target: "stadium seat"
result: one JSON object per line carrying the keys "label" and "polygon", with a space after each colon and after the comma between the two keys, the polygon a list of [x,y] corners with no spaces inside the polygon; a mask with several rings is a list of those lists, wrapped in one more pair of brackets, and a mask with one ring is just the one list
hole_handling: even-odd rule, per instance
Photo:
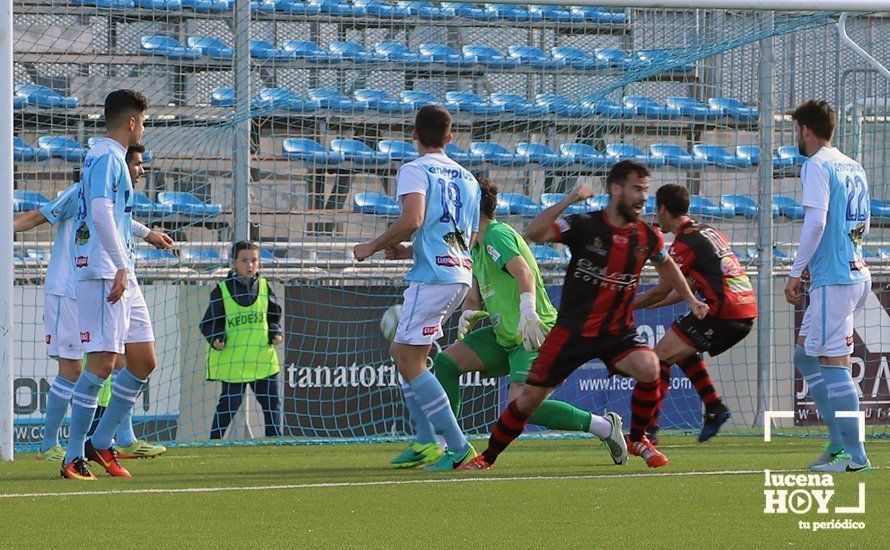
{"label": "stadium seat", "polygon": [[282,146],[282,152],[285,158],[315,165],[330,166],[336,165],[344,161],[344,155],[338,152],[330,151],[314,140],[306,138],[288,138],[283,141]]}
{"label": "stadium seat", "polygon": [[359,103],[367,109],[388,114],[407,114],[411,113],[415,110],[412,103],[406,101],[393,99],[385,91],[373,89],[358,89],[353,92],[354,100]]}
{"label": "stadium seat", "polygon": [[590,22],[612,24],[622,24],[626,23],[626,15],[622,12],[611,12],[600,7],[576,6],[571,6],[571,12],[582,14],[584,22]]}
{"label": "stadium seat", "polygon": [[135,251],[137,266],[146,267],[171,267],[179,264],[179,259],[170,251],[152,248],[137,247]]}
{"label": "stadium seat", "polygon": [[183,8],[190,9],[197,12],[206,13],[216,13],[231,10],[234,5],[234,0],[181,0]]}
{"label": "stadium seat", "polygon": [[638,64],[643,66],[650,65],[661,66],[668,70],[677,71],[695,71],[695,64],[683,61],[673,53],[667,50],[661,49],[643,49],[634,53],[634,57]]}
{"label": "stadium seat", "polygon": [[442,101],[429,92],[423,91],[411,91],[408,90],[400,92],[401,99],[406,103],[410,104],[413,110],[417,110],[426,105],[445,105]]}
{"label": "stadium seat", "polygon": [[259,90],[256,98],[251,103],[251,109],[258,109],[283,110],[295,112],[309,113],[314,112],[321,108],[321,104],[317,101],[310,99],[304,99],[297,96],[289,90],[281,88],[266,88]]}
{"label": "stadium seat", "polygon": [[546,108],[549,114],[565,117],[578,117],[582,115],[582,108],[577,104],[560,95],[554,94],[539,94],[535,96],[535,103]]}
{"label": "stadium seat", "polygon": [[628,144],[618,143],[616,144],[610,144],[606,145],[605,154],[617,160],[631,160],[651,166],[660,166],[667,163],[664,158],[646,154],[640,149],[635,146]]}
{"label": "stadium seat", "polygon": [[564,46],[559,47],[552,47],[551,52],[553,58],[565,61],[570,66],[579,70],[589,70],[608,69],[611,65],[607,62],[589,55],[578,47]]}
{"label": "stadium seat", "polygon": [[321,13],[338,16],[367,17],[367,10],[362,6],[350,3],[346,0],[309,0],[310,4],[318,5]]}
{"label": "stadium seat", "polygon": [[505,110],[504,106],[488,102],[479,96],[468,92],[450,91],[446,93],[446,108],[453,113],[458,113],[460,112],[483,116],[496,116],[502,114]]}
{"label": "stadium seat", "polygon": [[776,209],[778,209],[778,214],[793,220],[803,219],[804,215],[804,209],[796,200],[791,197],[780,195],[773,195],[773,204]]}
{"label": "stadium seat", "polygon": [[397,200],[385,194],[376,192],[365,192],[355,194],[353,201],[353,208],[354,212],[366,214],[370,214],[389,217],[398,217],[401,213],[401,206]]}
{"label": "stadium seat", "polygon": [[24,101],[26,104],[44,108],[73,108],[78,106],[78,98],[71,96],[65,96],[49,87],[33,84],[20,84],[15,86],[14,91],[14,97]]}
{"label": "stadium seat", "polygon": [[275,47],[269,42],[264,40],[254,39],[250,39],[250,53],[252,58],[267,60],[284,60],[291,59],[291,53]]}
{"label": "stadium seat", "polygon": [[676,145],[670,144],[654,144],[650,146],[650,155],[655,158],[663,159],[665,164],[682,168],[701,168],[708,165],[709,161],[700,158],[696,158],[684,149]]}
{"label": "stadium seat", "polygon": [[234,93],[234,89],[229,87],[221,87],[212,90],[210,104],[214,106],[230,107],[234,106],[235,98]]}
{"label": "stadium seat", "polygon": [[722,111],[718,109],[714,109],[691,97],[670,97],[665,99],[665,104],[670,108],[679,109],[682,116],[689,117],[695,120],[712,120],[723,116]]}
{"label": "stadium seat", "polygon": [[352,139],[336,139],[331,142],[330,147],[332,151],[339,152],[344,156],[346,160],[362,166],[373,166],[377,165],[388,164],[390,160],[388,155],[372,149],[364,143],[360,141]]}
{"label": "stadium seat", "polygon": [[355,42],[333,41],[329,47],[331,52],[344,59],[360,64],[374,64],[385,63],[388,61],[386,57],[376,52],[369,52],[362,45]]}
{"label": "stadium seat", "polygon": [[250,6],[251,12],[256,13],[274,13],[276,10],[276,4],[275,0],[250,0]]}
{"label": "stadium seat", "polygon": [[536,261],[540,264],[550,265],[560,263],[566,261],[566,257],[558,252],[552,246],[536,244],[530,247],[532,254]]}
{"label": "stadium seat", "polygon": [[223,210],[222,205],[213,203],[205,203],[196,196],[190,193],[182,192],[165,191],[158,193],[158,203],[162,205],[168,205],[174,213],[196,218],[210,218],[221,214]]}
{"label": "stadium seat", "polygon": [[469,152],[482,157],[484,161],[498,166],[515,167],[526,165],[528,161],[524,158],[511,152],[501,145],[493,142],[472,142],[469,147]]}
{"label": "stadium seat", "polygon": [[870,215],[872,219],[883,221],[890,221],[890,204],[881,200],[872,197],[870,200]]}
{"label": "stadium seat", "polygon": [[696,216],[711,217],[728,218],[732,218],[736,215],[734,208],[719,205],[700,195],[690,195],[690,206],[689,211],[691,215]]}
{"label": "stadium seat", "polygon": [[503,4],[489,4],[484,4],[484,9],[498,19],[502,19],[517,22],[533,22],[543,20],[543,15],[539,12],[532,13],[528,6]]}
{"label": "stadium seat", "polygon": [[520,46],[509,46],[508,51],[510,56],[518,60],[521,64],[536,68],[551,69],[559,69],[567,66],[567,61],[563,59],[558,59],[545,53],[541,49],[531,46],[524,45]]}
{"label": "stadium seat", "polygon": [[180,248],[180,263],[195,266],[218,266],[222,267],[228,265],[229,261],[229,254],[228,247],[216,248],[198,248],[190,246],[184,246]]}
{"label": "stadium seat", "polygon": [[456,17],[454,10],[449,8],[438,6],[432,2],[398,1],[398,5],[408,9],[412,15],[416,16],[423,19],[438,20],[448,20]]}
{"label": "stadium seat", "polygon": [[[541,206],[545,209],[555,205],[565,199],[566,194],[562,193],[543,193],[541,196]],[[582,214],[592,210],[592,206],[588,201],[572,203],[564,212],[569,215],[578,214]]]}
{"label": "stadium seat", "polygon": [[388,156],[389,160],[395,162],[409,162],[418,158],[419,153],[416,147],[411,143],[399,140],[383,140],[378,143],[377,148],[378,151]]}
{"label": "stadium seat", "polygon": [[338,63],[342,60],[342,56],[338,53],[322,49],[319,45],[312,41],[306,40],[287,40],[282,45],[282,49],[287,52],[292,58],[304,60],[314,64],[325,65],[329,65]]}
{"label": "stadium seat", "polygon": [[306,0],[274,0],[275,6],[275,11],[297,15],[316,15],[322,13],[322,5]]}
{"label": "stadium seat", "polygon": [[363,112],[365,108],[363,103],[353,100],[341,92],[334,90],[323,88],[315,88],[308,91],[308,95],[310,99],[318,103],[322,109],[326,109],[338,112],[351,113]]}
{"label": "stadium seat", "polygon": [[645,204],[643,214],[652,214],[656,213],[657,207],[657,203],[655,194],[648,194],[647,200]]}
{"label": "stadium seat", "polygon": [[636,64],[636,61],[633,56],[626,51],[620,49],[608,48],[597,48],[594,53],[596,58],[608,63],[612,67],[625,68]]}
{"label": "stadium seat", "polygon": [[544,106],[531,103],[523,96],[519,94],[502,92],[491,93],[489,99],[492,104],[502,106],[505,111],[513,113],[519,116],[538,117],[542,117],[548,115],[548,109]]}
{"label": "stadium seat", "polygon": [[757,121],[759,116],[759,111],[756,107],[752,107],[745,104],[737,99],[721,97],[722,98],[710,98],[707,103],[712,109],[720,111],[724,116],[731,117],[741,121],[748,121],[750,122]]}
{"label": "stadium seat", "polygon": [[630,118],[636,115],[636,109],[628,106],[622,105],[608,98],[593,97],[582,99],[580,106],[584,114],[589,114],[591,113],[608,118]]}
{"label": "stadium seat", "polygon": [[50,151],[40,147],[34,147],[30,145],[22,139],[18,137],[14,137],[13,144],[14,160],[19,161],[26,161],[45,160],[50,158]]}
{"label": "stadium seat", "polygon": [[143,9],[147,9],[163,11],[178,11],[182,9],[182,0],[135,0],[135,6]]}
{"label": "stadium seat", "polygon": [[353,5],[365,9],[367,14],[383,19],[404,19],[411,16],[411,12],[408,8],[389,2],[378,0],[353,0]]}
{"label": "stadium seat", "polygon": [[459,52],[450,46],[439,44],[421,44],[418,48],[419,53],[431,58],[433,62],[444,64],[450,68],[470,68],[476,66],[476,62],[474,57],[465,55]]}
{"label": "stadium seat", "polygon": [[760,149],[758,145],[741,145],[736,147],[736,156],[740,158],[745,159],[752,165],[758,165],[760,158]]}
{"label": "stadium seat", "polygon": [[500,216],[515,215],[526,217],[532,217],[536,216],[543,210],[542,206],[538,204],[531,198],[526,195],[519,193],[500,193],[498,197],[496,210],[496,214]]}
{"label": "stadium seat", "polygon": [[408,47],[403,44],[395,42],[380,42],[375,47],[375,51],[390,61],[411,67],[426,66],[433,63],[433,57],[409,51]]}
{"label": "stadium seat", "polygon": [[38,209],[51,202],[47,197],[38,192],[19,190],[14,190],[13,195],[13,212],[25,212]]}
{"label": "stadium seat", "polygon": [[877,258],[882,260],[886,260],[890,259],[890,248],[880,247],[875,250],[875,254]]}
{"label": "stadium seat", "polygon": [[543,167],[563,167],[572,164],[573,159],[555,152],[550,148],[542,144],[526,142],[521,142],[515,148],[515,155],[524,159],[526,163],[539,165]]}
{"label": "stadium seat", "polygon": [[[755,198],[746,195],[738,194],[729,194],[721,196],[721,206],[732,209],[735,215],[744,217],[750,219],[757,217],[759,210],[759,206]],[[773,216],[778,215],[778,208],[773,204]]]}
{"label": "stadium seat", "polygon": [[513,57],[504,55],[503,53],[492,47],[480,45],[466,45],[461,48],[465,58],[472,59],[475,64],[493,68],[500,68],[502,69],[513,68],[519,65],[519,60]]}
{"label": "stadium seat", "polygon": [[570,143],[560,145],[560,151],[562,155],[572,163],[578,164],[599,169],[607,167],[617,162],[601,152],[597,151],[593,146],[585,144]]}
{"label": "stadium seat", "polygon": [[218,39],[209,37],[188,37],[187,42],[188,46],[194,48],[199,49],[203,55],[215,59],[224,59],[229,60],[234,57],[234,50],[224,42]]}
{"label": "stadium seat", "polygon": [[681,117],[681,109],[668,107],[651,98],[640,96],[630,96],[625,98],[623,103],[625,107],[633,109],[636,115],[648,118],[661,119],[673,119]]}
{"label": "stadium seat", "polygon": [[453,143],[448,143],[446,146],[446,152],[447,156],[459,164],[466,168],[475,167],[486,163],[486,161],[483,155],[470,152],[464,150]]}
{"label": "stadium seat", "polygon": [[590,198],[587,202],[592,210],[601,210],[605,209],[608,205],[610,198],[608,194],[604,193],[600,193]]}
{"label": "stadium seat", "polygon": [[154,202],[145,195],[141,193],[135,193],[133,197],[133,215],[140,218],[147,218],[154,219],[171,215],[173,212],[172,206],[168,204],[162,204]]}
{"label": "stadium seat", "polygon": [[76,5],[80,5],[88,7],[94,7],[104,9],[124,9],[133,8],[135,5],[133,0],[74,0],[69,3]]}
{"label": "stadium seat", "polygon": [[70,162],[82,162],[87,153],[87,149],[82,147],[73,139],[61,136],[42,136],[38,138],[38,145],[40,148],[48,151],[51,158],[60,158]]}
{"label": "stadium seat", "polygon": [[751,163],[749,159],[732,154],[722,147],[716,145],[706,144],[697,144],[692,147],[693,156],[696,158],[707,160],[721,167],[739,168],[750,167]]}
{"label": "stadium seat", "polygon": [[582,23],[585,19],[583,13],[573,12],[568,6],[542,5],[532,4],[528,6],[530,14],[540,14],[541,18],[546,21],[551,21],[565,23]]}
{"label": "stadium seat", "polygon": [[154,55],[160,55],[169,59],[192,60],[202,57],[202,49],[191,47],[181,45],[178,41],[170,37],[159,35],[150,35],[148,36],[142,36],[140,42],[140,53]]}
{"label": "stadium seat", "polygon": [[804,155],[800,154],[798,146],[794,145],[795,146],[780,146],[777,150],[776,156],[774,158],[774,166],[777,168],[785,168],[795,166],[801,166],[805,163],[807,159]]}
{"label": "stadium seat", "polygon": [[476,4],[460,2],[441,2],[442,7],[453,10],[457,17],[479,21],[492,21],[498,18],[497,13],[490,12]]}

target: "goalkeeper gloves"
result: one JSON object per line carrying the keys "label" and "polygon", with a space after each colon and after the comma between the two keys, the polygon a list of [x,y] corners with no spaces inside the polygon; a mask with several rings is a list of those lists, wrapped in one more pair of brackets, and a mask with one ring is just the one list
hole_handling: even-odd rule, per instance
{"label": "goalkeeper gloves", "polygon": [[489,316],[489,314],[485,311],[463,310],[458,323],[458,340],[463,340],[463,339],[481,319]]}
{"label": "goalkeeper gloves", "polygon": [[536,299],[533,293],[528,292],[520,294],[520,309],[519,334],[522,338],[524,349],[527,351],[532,351],[538,349],[543,343],[547,334],[547,328],[542,322],[536,311]]}

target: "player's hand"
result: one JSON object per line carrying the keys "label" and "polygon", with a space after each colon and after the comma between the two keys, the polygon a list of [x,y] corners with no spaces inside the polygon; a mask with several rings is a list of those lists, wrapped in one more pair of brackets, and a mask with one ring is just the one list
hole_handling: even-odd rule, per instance
{"label": "player's hand", "polygon": [[523,346],[526,351],[530,351],[537,350],[543,343],[547,335],[547,329],[534,309],[520,309],[519,333],[522,336]]}
{"label": "player's hand", "polygon": [[402,260],[411,259],[413,255],[413,245],[410,243],[400,243],[385,249],[385,256],[387,260]]}
{"label": "player's hand", "polygon": [[124,268],[117,271],[114,278],[112,287],[107,297],[107,301],[111,303],[115,303],[121,299],[127,288],[128,276],[128,270]]}
{"label": "player's hand", "polygon": [[795,277],[789,277],[784,290],[786,300],[789,304],[796,305],[800,305],[802,301],[802,283],[801,278]]}
{"label": "player's hand", "polygon": [[590,198],[595,195],[593,188],[585,184],[581,184],[571,191],[567,198],[571,203],[584,201]]}
{"label": "player's hand", "polygon": [[223,350],[226,346],[225,342],[219,339],[214,339],[212,343],[212,347],[216,350]]}
{"label": "player's hand", "polygon": [[277,346],[283,343],[284,339],[283,340],[283,336],[281,333],[277,333],[271,338],[270,343],[273,346]]}
{"label": "player's hand", "polygon": [[810,280],[810,274],[808,266],[805,266],[800,278],[802,282],[809,282]]}
{"label": "player's hand", "polygon": [[173,249],[172,248],[175,243],[174,240],[165,233],[160,231],[151,230],[148,235],[143,240],[158,249],[167,250]]}
{"label": "player's hand", "polygon": [[698,300],[694,300],[690,305],[690,311],[696,318],[700,320],[704,319],[707,315],[709,311],[709,306],[705,303]]}
{"label": "player's hand", "polygon": [[489,316],[488,312],[484,311],[468,310],[463,310],[458,323],[458,340],[462,340],[473,328],[481,319]]}
{"label": "player's hand", "polygon": [[355,246],[353,252],[354,256],[357,261],[361,262],[374,254],[375,252],[370,245],[370,243],[363,243]]}

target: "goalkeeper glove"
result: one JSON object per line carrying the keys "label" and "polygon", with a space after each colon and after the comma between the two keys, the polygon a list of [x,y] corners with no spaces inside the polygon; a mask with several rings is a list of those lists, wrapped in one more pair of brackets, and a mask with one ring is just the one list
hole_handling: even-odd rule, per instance
{"label": "goalkeeper glove", "polygon": [[532,351],[538,349],[543,343],[546,337],[547,330],[536,311],[536,307],[535,295],[529,292],[520,294],[520,309],[519,334],[522,338],[524,349],[527,351]]}
{"label": "goalkeeper glove", "polygon": [[489,316],[489,314],[485,311],[463,310],[458,323],[458,340],[463,340],[463,339],[481,319]]}

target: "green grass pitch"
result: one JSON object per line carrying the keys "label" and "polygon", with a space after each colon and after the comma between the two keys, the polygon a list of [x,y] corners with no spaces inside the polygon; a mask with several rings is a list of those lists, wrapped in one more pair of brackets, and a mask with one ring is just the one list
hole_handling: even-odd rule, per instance
{"label": "green grass pitch", "polygon": [[[614,466],[600,443],[590,440],[520,440],[503,455],[492,472],[436,474],[388,469],[388,461],[402,445],[381,444],[175,448],[159,459],[126,462],[135,478],[111,479],[94,466],[99,482],[79,483],[60,479],[56,465],[34,461],[33,455],[19,455],[14,463],[0,464],[0,531],[4,547],[225,548],[235,547],[424,548],[469,547],[496,548],[775,548],[779,547],[888,548],[890,507],[890,471],[881,467],[890,461],[890,441],[867,442],[874,470],[871,474],[835,475],[831,506],[855,506],[859,482],[866,483],[866,513],[861,515],[809,514],[764,515],[764,469],[797,472],[821,450],[818,440],[779,438],[768,444],[755,437],[720,437],[702,446],[689,437],[670,437],[662,448],[671,461],[668,467],[652,471],[636,456],[625,466]],[[803,530],[798,523],[850,518],[865,523],[865,530]]]}

